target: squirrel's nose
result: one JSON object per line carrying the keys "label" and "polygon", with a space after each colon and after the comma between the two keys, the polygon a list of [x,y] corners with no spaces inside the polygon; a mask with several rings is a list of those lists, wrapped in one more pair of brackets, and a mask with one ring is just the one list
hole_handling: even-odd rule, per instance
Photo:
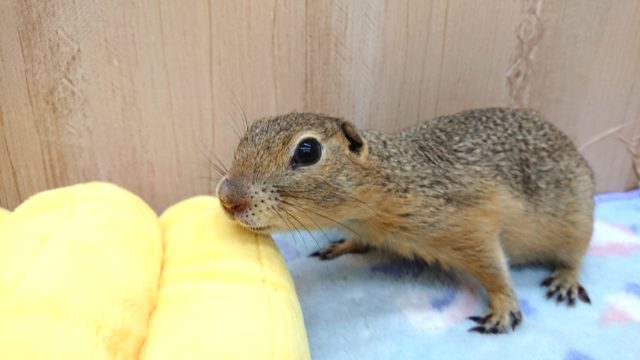
{"label": "squirrel's nose", "polygon": [[249,200],[242,196],[238,185],[230,179],[225,178],[221,183],[218,189],[218,197],[223,208],[228,213],[233,216],[245,210],[249,207]]}

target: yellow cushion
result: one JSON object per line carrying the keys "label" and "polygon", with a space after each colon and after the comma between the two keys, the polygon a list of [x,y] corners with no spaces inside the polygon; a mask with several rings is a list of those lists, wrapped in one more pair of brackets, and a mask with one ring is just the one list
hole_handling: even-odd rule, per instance
{"label": "yellow cushion", "polygon": [[102,183],[90,183],[42,193],[28,200],[8,216],[0,211],[0,359],[310,359],[304,323],[292,280],[278,251],[270,238],[249,233],[226,218],[214,197],[198,197],[184,201],[167,210],[160,219],[137,197],[115,186]]}
{"label": "yellow cushion", "polygon": [[217,200],[211,197],[197,197],[182,202],[167,210],[161,218],[165,239],[165,253],[159,300],[151,322],[149,336],[141,359],[309,359],[308,345],[302,315],[292,280],[281,256],[271,238],[250,233],[229,220],[222,212]]}
{"label": "yellow cushion", "polygon": [[1,208],[0,209],[0,225],[3,221],[10,213],[8,210]]}
{"label": "yellow cushion", "polygon": [[146,337],[149,316],[155,303],[162,258],[162,234],[156,214],[140,199],[114,185],[91,183],[41,193],[23,203],[0,225],[0,359],[135,359]]}

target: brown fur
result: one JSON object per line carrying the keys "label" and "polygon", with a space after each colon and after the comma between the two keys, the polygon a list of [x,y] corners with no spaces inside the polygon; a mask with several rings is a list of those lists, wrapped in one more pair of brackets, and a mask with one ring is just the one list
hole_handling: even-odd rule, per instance
{"label": "brown fur", "polygon": [[[522,317],[508,276],[508,264],[545,263],[553,265],[556,270],[546,282],[550,294],[573,305],[577,297],[588,303],[588,296],[577,280],[577,273],[591,236],[594,186],[592,171],[567,136],[532,110],[498,108],[472,110],[437,118],[395,134],[359,131],[345,120],[309,113],[295,113],[256,121],[243,137],[236,151],[231,169],[225,178],[226,186],[218,194],[223,203],[238,199],[249,202],[248,209],[231,214],[240,223],[254,230],[267,232],[340,227],[351,237],[346,242],[335,244],[318,255],[324,258],[332,258],[348,252],[358,252],[370,245],[390,250],[406,257],[416,257],[472,274],[486,289],[489,300],[488,316],[472,318],[481,324],[471,330],[491,333],[506,332],[518,325]],[[290,160],[298,140],[314,136],[323,146],[322,156],[318,164],[292,169]]]}

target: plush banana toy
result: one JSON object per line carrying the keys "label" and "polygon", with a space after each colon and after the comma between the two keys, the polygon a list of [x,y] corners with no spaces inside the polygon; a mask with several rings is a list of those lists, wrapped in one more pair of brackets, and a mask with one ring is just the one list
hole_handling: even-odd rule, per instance
{"label": "plush banana toy", "polygon": [[198,197],[184,201],[167,210],[160,218],[138,197],[114,185],[102,183],[89,183],[45,192],[28,199],[11,214],[0,210],[0,359],[191,359],[310,359],[304,323],[292,280],[276,247],[270,238],[249,233],[228,220],[214,197]]}

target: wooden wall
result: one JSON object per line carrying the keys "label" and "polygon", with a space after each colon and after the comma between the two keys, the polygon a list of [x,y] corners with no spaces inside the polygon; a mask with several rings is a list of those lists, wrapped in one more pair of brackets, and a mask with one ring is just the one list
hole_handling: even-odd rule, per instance
{"label": "wooden wall", "polygon": [[621,190],[637,186],[639,169],[640,143],[640,1],[636,0],[362,0],[142,0],[138,1],[4,0],[0,2],[0,206],[12,208],[36,191],[91,179],[110,180],[129,188],[160,209],[190,195],[213,191],[213,172],[207,162],[213,152],[228,163],[237,139],[234,128],[240,128],[241,107],[249,118],[295,110],[320,111],[349,118],[362,127],[391,131],[432,117],[472,107],[507,105],[539,108],[577,142],[597,172],[599,191]]}

